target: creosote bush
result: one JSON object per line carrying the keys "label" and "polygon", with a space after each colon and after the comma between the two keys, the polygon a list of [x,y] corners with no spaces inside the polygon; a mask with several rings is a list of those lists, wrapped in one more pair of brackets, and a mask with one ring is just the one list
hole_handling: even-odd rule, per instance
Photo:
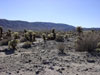
{"label": "creosote bush", "polygon": [[76,51],[86,51],[90,52],[95,51],[95,50],[97,47],[98,42],[100,42],[100,37],[98,33],[93,33],[91,34],[87,32],[88,33],[83,34],[83,35],[78,37],[76,41]]}

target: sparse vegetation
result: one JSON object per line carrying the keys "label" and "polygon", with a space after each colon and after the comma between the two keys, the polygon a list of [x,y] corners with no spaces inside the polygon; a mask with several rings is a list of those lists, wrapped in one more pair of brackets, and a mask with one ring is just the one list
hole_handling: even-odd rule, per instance
{"label": "sparse vegetation", "polygon": [[8,46],[9,49],[17,49],[18,40],[16,39],[9,41]]}
{"label": "sparse vegetation", "polygon": [[64,54],[65,52],[64,53],[65,48],[65,44],[64,43],[60,43],[57,45],[58,53]]}
{"label": "sparse vegetation", "polygon": [[30,48],[32,44],[31,42],[27,41],[26,43],[25,41],[22,47],[23,48]]}
{"label": "sparse vegetation", "polygon": [[3,32],[3,28],[1,26],[0,28],[0,40],[2,38]]}
{"label": "sparse vegetation", "polygon": [[95,50],[99,41],[100,41],[100,38],[98,33],[94,33],[90,34],[89,33],[85,33],[83,36],[79,36],[77,39],[76,46],[76,50],[79,51],[86,51],[91,52]]}
{"label": "sparse vegetation", "polygon": [[83,31],[82,27],[80,26],[79,25],[76,29],[76,31],[78,32],[78,36],[79,34],[80,36]]}
{"label": "sparse vegetation", "polygon": [[55,41],[56,40],[58,42],[64,42],[64,36],[59,34],[57,34],[56,37]]}

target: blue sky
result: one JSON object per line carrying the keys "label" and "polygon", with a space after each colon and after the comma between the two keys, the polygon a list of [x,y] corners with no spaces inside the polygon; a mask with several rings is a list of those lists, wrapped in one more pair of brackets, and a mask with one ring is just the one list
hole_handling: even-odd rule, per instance
{"label": "blue sky", "polygon": [[100,0],[0,0],[0,17],[1,19],[16,20],[22,20],[32,22],[40,21],[43,22],[47,22],[62,23],[69,24],[74,26],[91,27],[100,27]]}

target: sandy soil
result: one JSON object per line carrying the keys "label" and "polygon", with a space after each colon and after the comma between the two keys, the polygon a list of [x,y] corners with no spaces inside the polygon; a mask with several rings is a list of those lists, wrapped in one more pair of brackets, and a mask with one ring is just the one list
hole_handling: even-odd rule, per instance
{"label": "sandy soil", "polygon": [[72,38],[70,38],[70,41],[66,41],[65,44],[66,48],[65,49],[65,54],[58,54],[58,50],[57,48],[58,42],[54,41],[49,41],[45,44],[43,43],[41,39],[36,39],[39,41],[34,42],[34,43],[31,48],[25,49],[20,47],[24,44],[22,43],[21,42],[18,46],[18,48],[14,53],[13,51],[9,51],[7,50],[7,46],[0,46],[0,75],[100,75],[100,54],[90,54],[86,52],[76,52],[74,49],[74,39]]}

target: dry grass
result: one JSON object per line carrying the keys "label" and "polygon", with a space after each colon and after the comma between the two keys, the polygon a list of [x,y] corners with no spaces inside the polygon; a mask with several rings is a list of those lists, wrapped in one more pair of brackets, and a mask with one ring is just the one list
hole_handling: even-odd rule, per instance
{"label": "dry grass", "polygon": [[97,46],[97,44],[100,40],[100,35],[97,33],[87,33],[89,32],[85,33],[77,39],[76,46],[76,51],[86,51],[90,52],[95,50]]}

